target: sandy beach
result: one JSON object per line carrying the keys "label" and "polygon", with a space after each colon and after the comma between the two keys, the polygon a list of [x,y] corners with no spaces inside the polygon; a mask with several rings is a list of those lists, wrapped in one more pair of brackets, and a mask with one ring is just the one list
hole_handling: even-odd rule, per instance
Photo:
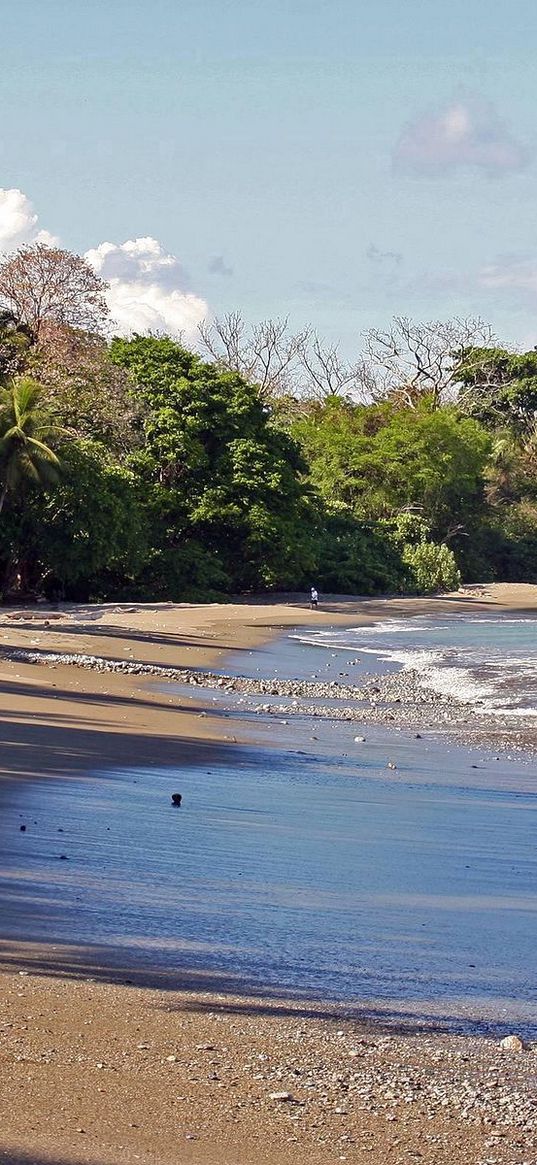
{"label": "sandy beach", "polygon": [[[334,1161],[407,1162],[415,1158],[444,1165],[528,1165],[535,1160],[536,1137],[528,1089],[535,1070],[535,1050],[507,1051],[496,1041],[449,1036],[442,1032],[395,1032],[317,1003],[246,998],[203,990],[170,990],[169,984],[143,981],[127,966],[104,971],[78,950],[75,935],[71,953],[30,942],[1,942],[2,1121],[0,1160],[54,1165],[201,1162],[211,1165]],[[47,777],[84,782],[91,772],[132,765],[152,767],[222,760],[233,746],[252,739],[252,725],[214,715],[195,684],[193,701],[178,700],[134,670],[136,665],[195,670],[224,669],[229,652],[248,651],[292,627],[354,626],[381,618],[441,612],[537,610],[537,586],[482,585],[438,599],[322,599],[319,610],[310,612],[303,596],[206,606],[114,604],[86,607],[4,609],[0,613],[0,681],[2,693],[0,795],[15,781],[42,779],[45,798]],[[8,657],[15,651],[95,657],[134,666],[132,672],[99,671],[53,663],[41,666]]]}

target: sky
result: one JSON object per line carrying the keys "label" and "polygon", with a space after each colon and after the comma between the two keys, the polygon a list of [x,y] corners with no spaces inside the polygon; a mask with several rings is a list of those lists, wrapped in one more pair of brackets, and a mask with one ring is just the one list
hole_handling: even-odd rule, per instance
{"label": "sky", "polygon": [[238,309],[250,321],[286,316],[297,331],[308,323],[350,358],[358,354],[368,327],[387,327],[396,313],[423,320],[480,314],[503,341],[526,348],[537,344],[537,72],[535,65],[537,10],[532,0],[452,0],[446,5],[423,0],[116,0],[0,0],[2,63],[0,74],[0,249],[7,251],[38,238],[83,253],[110,284],[110,305],[119,330],[166,330],[193,340],[200,319]]}

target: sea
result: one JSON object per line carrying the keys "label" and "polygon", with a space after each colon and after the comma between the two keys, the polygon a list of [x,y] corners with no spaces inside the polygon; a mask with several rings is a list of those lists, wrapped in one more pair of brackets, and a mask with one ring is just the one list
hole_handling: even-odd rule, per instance
{"label": "sea", "polygon": [[[248,998],[252,1002],[289,999],[312,1014],[337,1005],[396,1029],[537,1036],[537,762],[529,755],[474,748],[435,734],[313,719],[300,713],[268,717],[248,698],[233,707],[221,693],[206,693],[230,740],[223,755],[178,756],[174,766],[129,767],[91,769],[83,779],[50,778],[0,786],[0,953],[16,969],[38,968],[49,973],[129,982]],[[502,617],[459,616],[394,620],[352,629],[294,630],[262,648],[230,657],[225,670],[236,674],[328,679],[397,667],[419,669],[425,682],[479,701],[493,719],[497,709],[516,717],[537,712],[537,619],[523,613]],[[167,685],[166,691],[183,704],[193,691]],[[171,792],[182,792],[182,808],[171,808]]]}
{"label": "sea", "polygon": [[430,615],[380,621],[369,626],[313,632],[309,629],[300,636],[303,643],[367,657],[361,664],[384,662],[394,667],[417,672],[425,686],[439,693],[453,696],[478,706],[481,714],[537,717],[537,624],[534,614],[479,615],[462,613],[440,618]]}

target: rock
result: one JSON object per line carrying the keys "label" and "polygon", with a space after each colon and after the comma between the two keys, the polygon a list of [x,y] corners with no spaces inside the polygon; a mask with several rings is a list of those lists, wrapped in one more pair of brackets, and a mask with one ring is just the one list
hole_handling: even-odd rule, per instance
{"label": "rock", "polygon": [[516,1034],[510,1034],[501,1040],[500,1046],[506,1050],[521,1052],[524,1048],[523,1042]]}
{"label": "rock", "polygon": [[291,1093],[284,1091],[278,1092],[273,1092],[269,1094],[269,1098],[274,1101],[287,1102],[292,1101],[293,1097]]}
{"label": "rock", "polygon": [[25,832],[27,827],[24,824],[19,827],[21,832]]}
{"label": "rock", "polygon": [[182,795],[179,793],[175,793],[171,795],[172,805],[176,807],[180,807],[182,800]]}
{"label": "rock", "polygon": [[358,743],[362,743],[366,741],[366,738],[363,736],[357,736],[354,738],[354,742]]}

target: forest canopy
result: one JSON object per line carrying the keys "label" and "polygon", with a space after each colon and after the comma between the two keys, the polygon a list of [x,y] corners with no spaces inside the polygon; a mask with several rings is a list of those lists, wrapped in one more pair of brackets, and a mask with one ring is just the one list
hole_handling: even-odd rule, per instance
{"label": "forest canopy", "polygon": [[79,256],[39,243],[0,261],[0,594],[3,599],[33,595],[77,599],[131,598],[180,600],[270,589],[303,589],[314,583],[325,591],[354,593],[425,592],[456,587],[461,578],[537,581],[537,352],[517,353],[497,344],[489,328],[479,320],[416,323],[400,316],[386,332],[369,332],[353,363],[307,328],[294,335],[285,319],[248,326],[237,313],[203,326],[196,352],[163,335],[113,338],[105,306],[105,286]]}

